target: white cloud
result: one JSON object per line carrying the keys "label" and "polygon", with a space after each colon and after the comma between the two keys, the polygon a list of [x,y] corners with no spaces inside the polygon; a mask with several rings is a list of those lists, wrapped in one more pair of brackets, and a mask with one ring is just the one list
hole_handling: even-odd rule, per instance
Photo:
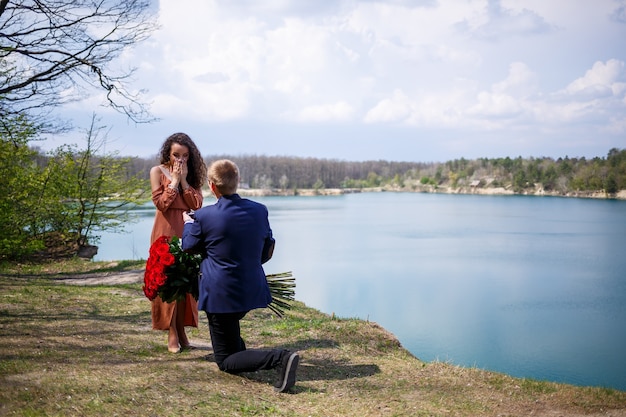
{"label": "white cloud", "polygon": [[565,89],[554,92],[546,98],[544,106],[544,122],[547,113],[552,116],[547,121],[553,123],[565,123],[571,126],[588,125],[597,132],[626,133],[626,94],[624,62],[617,60],[610,60],[606,62],[597,62],[580,77],[569,83]]}
{"label": "white cloud", "polygon": [[365,123],[390,122],[397,122],[405,119],[412,113],[412,105],[408,97],[400,90],[395,90],[392,97],[383,99],[367,112],[364,119]]}
{"label": "white cloud", "polygon": [[494,93],[515,92],[520,96],[526,96],[535,92],[536,91],[535,74],[526,64],[519,62],[514,62],[509,67],[509,72],[508,77],[504,80],[493,84],[492,89]]}
{"label": "white cloud", "polygon": [[477,99],[478,104],[468,110],[468,114],[484,118],[494,117],[498,118],[507,117],[513,117],[520,114],[522,108],[519,101],[515,98],[506,94],[497,93],[479,92]]}
{"label": "white cloud", "polygon": [[467,109],[466,114],[472,117],[483,120],[493,118],[489,125],[491,128],[499,126],[509,125],[514,119],[527,118],[529,110],[533,107],[530,103],[533,99],[532,95],[536,92],[535,75],[524,63],[516,62],[510,65],[508,76],[504,80],[496,82],[492,85],[490,91],[481,91],[477,94],[475,103]]}
{"label": "white cloud", "polygon": [[611,18],[618,22],[626,24],[626,1],[622,0],[614,2],[617,3],[616,7],[611,13]]}
{"label": "white cloud", "polygon": [[515,8],[502,7],[502,0],[488,0],[484,10],[480,13],[463,20],[457,26],[460,30],[468,32],[473,36],[480,39],[498,41],[511,36],[525,36],[542,34],[554,30],[554,27],[549,23],[541,15],[534,11],[527,8],[520,8],[520,3],[516,1],[510,6],[518,6]]}
{"label": "white cloud", "polygon": [[311,122],[344,121],[348,121],[353,117],[354,111],[348,103],[344,102],[339,102],[331,104],[312,106],[307,107],[298,112],[296,116],[297,120],[301,122]]}
{"label": "white cloud", "polygon": [[[613,132],[609,140],[625,142],[616,132],[624,132],[626,108],[625,50],[621,39],[626,39],[626,26],[622,18],[625,1],[599,0],[592,2],[564,0],[399,0],[387,1],[339,0],[335,2],[298,2],[294,0],[250,1],[203,0],[159,1],[161,30],[134,53],[122,57],[138,68],[137,88],[147,88],[155,116],[173,122],[211,126],[224,122],[241,125],[260,123],[301,128],[305,124],[331,130],[340,125],[368,134],[374,130],[401,127],[408,132],[435,131],[467,139],[468,133],[513,135],[514,131],[526,132],[524,143],[544,144],[581,135],[591,136],[600,131]],[[351,139],[338,132],[335,146]],[[459,138],[449,141],[446,149],[454,149]],[[558,149],[566,147],[568,142],[560,142]]]}
{"label": "white cloud", "polygon": [[619,81],[626,81],[626,75],[624,69],[624,62],[616,59],[611,59],[605,63],[603,62],[596,62],[591,69],[587,71],[583,77],[577,79],[568,85],[566,89],[567,93],[572,94],[578,94],[582,93],[587,94],[590,92],[600,92],[601,96],[608,93],[613,94],[615,88],[616,93],[623,91],[620,87]]}

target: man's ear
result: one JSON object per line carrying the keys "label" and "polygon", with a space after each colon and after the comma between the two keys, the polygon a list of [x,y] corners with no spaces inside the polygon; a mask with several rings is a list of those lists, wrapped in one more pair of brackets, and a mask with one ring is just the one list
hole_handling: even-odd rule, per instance
{"label": "man's ear", "polygon": [[209,186],[212,192],[216,198],[219,198],[221,195],[215,183],[209,181]]}

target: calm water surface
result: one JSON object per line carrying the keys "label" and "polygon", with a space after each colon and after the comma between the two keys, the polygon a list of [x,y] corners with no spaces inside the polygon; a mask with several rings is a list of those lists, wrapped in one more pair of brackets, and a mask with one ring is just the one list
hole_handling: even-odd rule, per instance
{"label": "calm water surface", "polygon": [[[266,273],[293,271],[297,281],[296,298],[310,306],[343,317],[357,317],[376,322],[395,334],[407,349],[424,361],[440,360],[502,372],[515,376],[586,385],[610,386],[626,391],[626,202],[543,197],[448,195],[401,193],[370,193],[323,197],[275,197],[255,198],[268,206],[277,244],[273,259],[266,266]],[[150,203],[137,213],[139,221],[130,227],[131,234],[103,235],[97,259],[146,259],[154,209]]]}

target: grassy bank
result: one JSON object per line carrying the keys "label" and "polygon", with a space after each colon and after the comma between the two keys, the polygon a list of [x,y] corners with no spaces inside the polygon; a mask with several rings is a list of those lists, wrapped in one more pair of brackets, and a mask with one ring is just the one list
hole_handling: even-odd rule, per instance
{"label": "grassy bank", "polygon": [[119,270],[137,268],[133,263],[120,266],[77,262],[60,266],[67,273],[59,274],[59,264],[31,267],[4,265],[0,273],[0,415],[35,416],[334,416],[523,416],[531,415],[562,416],[602,415],[626,416],[626,392],[609,389],[579,387],[510,377],[506,375],[437,362],[425,364],[403,349],[395,338],[375,323],[331,317],[299,303],[281,320],[266,310],[253,311],[241,324],[248,347],[284,346],[302,352],[297,385],[290,394],[274,394],[271,385],[276,375],[271,371],[234,376],[220,372],[213,361],[206,319],[202,315],[199,329],[188,329],[192,340],[200,349],[174,354],[167,353],[165,333],[151,330],[149,301],[143,296],[140,284],[81,286],[67,284],[67,277],[86,277],[94,267],[107,267],[98,272],[115,275]]}

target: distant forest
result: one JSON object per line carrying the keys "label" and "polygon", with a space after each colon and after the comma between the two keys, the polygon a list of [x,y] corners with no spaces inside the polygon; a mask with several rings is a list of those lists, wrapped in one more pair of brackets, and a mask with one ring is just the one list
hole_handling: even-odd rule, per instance
{"label": "distant forest", "polygon": [[[344,189],[383,188],[414,191],[427,188],[434,189],[444,187],[453,189],[470,187],[481,188],[491,188],[500,187],[517,193],[534,192],[538,189],[554,194],[566,194],[574,192],[603,192],[610,195],[626,189],[626,151],[614,148],[609,151],[606,157],[596,157],[592,159],[563,157],[556,159],[546,157],[534,158],[482,158],[470,160],[462,158],[441,163],[399,162],[381,160],[353,162],[340,160],[278,156],[240,155],[213,155],[205,157],[207,164],[216,159],[225,158],[231,159],[239,166],[241,178],[241,188],[290,190],[336,188]],[[150,167],[156,164],[156,159],[133,158],[130,163],[130,174],[136,174],[141,178],[148,179]]]}

